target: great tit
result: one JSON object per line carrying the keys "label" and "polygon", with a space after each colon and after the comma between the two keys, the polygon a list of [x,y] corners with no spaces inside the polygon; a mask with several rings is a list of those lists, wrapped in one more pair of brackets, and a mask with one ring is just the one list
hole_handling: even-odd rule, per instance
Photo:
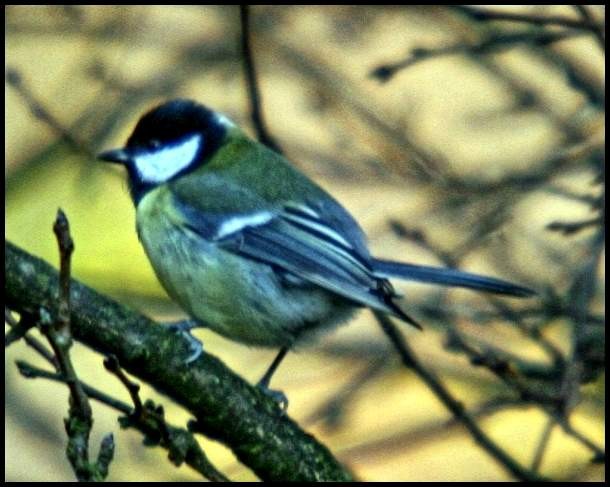
{"label": "great tit", "polygon": [[[130,192],[136,207],[137,233],[158,278],[168,293],[192,318],[180,329],[187,330],[195,326],[206,327],[230,339],[250,345],[280,348],[280,352],[258,385],[268,389],[271,376],[288,350],[295,344],[347,321],[361,308],[368,307],[420,327],[399,305],[389,277],[467,288],[518,297],[532,296],[532,290],[505,281],[455,270],[376,259],[369,252],[363,231],[351,215],[334,198],[294,167],[281,155],[252,139],[226,117],[191,100],[177,99],[157,106],[141,117],[124,148],[102,152],[99,159],[124,165],[128,172]],[[198,349],[190,360],[198,357]]]}

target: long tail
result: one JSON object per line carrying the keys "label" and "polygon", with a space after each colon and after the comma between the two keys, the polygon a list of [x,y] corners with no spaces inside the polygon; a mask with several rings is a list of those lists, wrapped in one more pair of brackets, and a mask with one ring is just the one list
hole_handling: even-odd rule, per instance
{"label": "long tail", "polygon": [[537,293],[527,288],[498,279],[469,273],[454,269],[415,265],[374,259],[373,266],[375,275],[386,278],[393,277],[402,279],[442,285],[469,288],[493,293],[502,294],[518,297],[528,297]]}

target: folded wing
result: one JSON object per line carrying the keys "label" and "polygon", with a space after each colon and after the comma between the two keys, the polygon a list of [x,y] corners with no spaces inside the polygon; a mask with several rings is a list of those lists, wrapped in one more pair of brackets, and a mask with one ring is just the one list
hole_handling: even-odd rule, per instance
{"label": "folded wing", "polygon": [[374,274],[371,257],[360,250],[362,243],[353,244],[348,236],[327,224],[314,208],[300,204],[287,204],[277,212],[262,211],[226,217],[211,230],[213,221],[209,219],[206,225],[193,225],[193,222],[202,222],[203,217],[193,218],[192,209],[188,219],[191,229],[210,240],[216,241],[221,248],[244,257],[271,265],[362,305],[392,314],[410,323],[415,324],[392,300],[395,295],[389,281]]}

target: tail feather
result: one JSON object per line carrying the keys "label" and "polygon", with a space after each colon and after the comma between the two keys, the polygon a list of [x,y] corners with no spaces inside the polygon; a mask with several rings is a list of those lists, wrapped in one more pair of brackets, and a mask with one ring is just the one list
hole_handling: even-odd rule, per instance
{"label": "tail feather", "polygon": [[386,302],[395,315],[402,320],[407,323],[413,326],[421,331],[423,329],[422,325],[405,312],[398,304],[393,301],[391,297],[386,300]]}
{"label": "tail feather", "polygon": [[373,260],[373,267],[376,276],[387,278],[391,277],[409,280],[442,285],[469,288],[493,293],[502,294],[518,297],[530,297],[536,293],[530,289],[498,279],[469,273],[454,269],[425,266],[380,260]]}

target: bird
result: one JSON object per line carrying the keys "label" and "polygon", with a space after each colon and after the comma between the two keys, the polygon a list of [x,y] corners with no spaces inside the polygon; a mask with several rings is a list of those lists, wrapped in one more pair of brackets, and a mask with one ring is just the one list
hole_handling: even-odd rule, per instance
{"label": "bird", "polygon": [[137,234],[158,279],[169,295],[189,315],[188,319],[175,324],[174,328],[187,335],[193,350],[186,363],[196,361],[202,352],[201,343],[189,334],[194,327],[205,327],[227,338],[247,345],[276,348],[280,351],[257,385],[264,391],[287,405],[285,395],[269,387],[272,376],[288,351],[298,344],[307,342],[351,319],[360,309],[367,308],[392,316],[420,329],[418,322],[408,315],[391,282],[391,278],[465,288],[515,297],[528,297],[534,294],[531,289],[499,279],[465,272],[457,269],[427,266],[375,258],[369,251],[365,234],[357,222],[337,200],[295,167],[282,155],[250,137],[228,117],[193,100],[173,99],[152,108],[141,117],[123,147],[102,152],[97,157],[103,161],[123,165],[127,171],[130,194],[135,206]]}

